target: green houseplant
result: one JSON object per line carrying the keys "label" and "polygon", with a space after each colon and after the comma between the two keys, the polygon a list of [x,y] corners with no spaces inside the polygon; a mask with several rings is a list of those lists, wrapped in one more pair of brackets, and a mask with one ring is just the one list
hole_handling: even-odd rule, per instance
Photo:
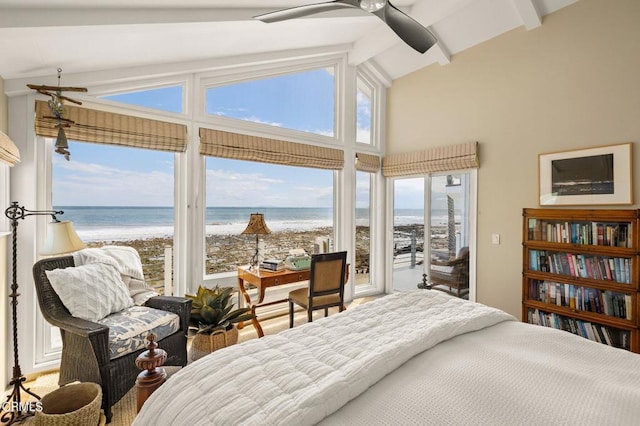
{"label": "green houseplant", "polygon": [[237,343],[238,337],[238,331],[234,324],[250,320],[254,317],[250,312],[250,308],[242,308],[234,309],[231,299],[233,288],[216,286],[212,289],[200,285],[195,295],[184,295],[192,301],[189,326],[195,335],[189,351],[189,360],[194,361],[207,354],[221,348]]}

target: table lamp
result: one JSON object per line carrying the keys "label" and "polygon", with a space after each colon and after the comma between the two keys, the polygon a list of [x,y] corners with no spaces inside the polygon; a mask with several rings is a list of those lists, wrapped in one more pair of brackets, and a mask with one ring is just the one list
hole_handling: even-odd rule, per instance
{"label": "table lamp", "polygon": [[260,213],[252,213],[250,216],[249,222],[245,230],[241,234],[256,234],[256,248],[255,253],[251,260],[250,269],[257,268],[258,267],[259,249],[259,235],[266,235],[271,233],[264,220],[264,215]]}
{"label": "table lamp", "polygon": [[18,302],[17,263],[17,232],[18,220],[34,215],[50,215],[53,221],[47,225],[47,234],[44,246],[40,254],[45,255],[52,255],[73,252],[81,249],[86,246],[80,239],[74,229],[71,221],[59,221],[55,215],[62,215],[63,211],[44,210],[40,211],[30,211],[21,206],[17,202],[13,202],[5,211],[5,216],[11,220],[12,236],[12,262],[13,272],[10,298],[12,309],[13,353],[14,359],[13,376],[9,384],[13,389],[12,393],[8,395],[6,403],[2,405],[2,414],[0,418],[3,425],[9,425],[22,420],[35,412],[27,408],[29,404],[21,403],[21,390],[39,400],[39,396],[24,387],[25,377],[22,373],[19,363],[17,333],[17,306]]}

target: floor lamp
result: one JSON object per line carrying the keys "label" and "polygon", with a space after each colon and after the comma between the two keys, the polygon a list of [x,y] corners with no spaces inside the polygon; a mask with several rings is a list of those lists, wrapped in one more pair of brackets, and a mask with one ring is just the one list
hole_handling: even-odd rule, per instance
{"label": "floor lamp", "polygon": [[5,216],[11,220],[12,238],[12,282],[10,296],[12,308],[13,354],[14,359],[13,376],[9,384],[13,389],[2,408],[0,422],[4,425],[10,425],[34,414],[33,404],[26,404],[21,401],[21,390],[39,400],[41,398],[22,384],[27,380],[22,373],[19,363],[18,350],[17,311],[18,298],[17,267],[17,231],[18,221],[28,216],[41,215],[50,215],[53,220],[47,227],[47,236],[45,244],[40,255],[53,255],[71,252],[84,248],[85,244],[78,238],[71,221],[59,221],[55,215],[62,215],[63,211],[44,210],[40,211],[30,211],[21,206],[17,202],[13,202],[5,211]]}

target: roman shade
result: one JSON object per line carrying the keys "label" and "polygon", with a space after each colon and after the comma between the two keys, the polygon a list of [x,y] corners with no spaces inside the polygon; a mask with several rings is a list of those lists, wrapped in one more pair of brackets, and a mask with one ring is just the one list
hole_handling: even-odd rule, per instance
{"label": "roman shade", "polygon": [[245,160],[276,164],[337,170],[343,169],[344,163],[344,154],[342,150],[260,137],[204,128],[200,128],[200,154],[204,155],[241,160]]}
{"label": "roman shade", "polygon": [[414,152],[394,154],[388,156],[383,159],[383,176],[390,177],[405,176],[419,174],[424,174],[449,171],[472,168],[479,168],[479,163],[477,153],[478,142],[472,142],[470,143],[434,148],[427,150]]}
{"label": "roman shade", "polygon": [[18,149],[14,143],[7,135],[0,131],[0,160],[5,162],[11,166],[15,165],[16,163],[20,161],[20,155]]}
{"label": "roman shade", "polygon": [[[71,126],[64,129],[68,139],[80,141],[174,152],[185,152],[187,144],[187,129],[185,125],[144,118],[74,106],[65,106],[64,118],[75,122]],[[36,110],[35,129],[38,136],[57,138],[58,131],[56,118],[52,114],[46,101],[36,101]]]}
{"label": "roman shade", "polygon": [[380,157],[376,155],[367,154],[361,153],[356,153],[356,161],[355,166],[356,170],[366,172],[373,173],[377,173],[380,168]]}

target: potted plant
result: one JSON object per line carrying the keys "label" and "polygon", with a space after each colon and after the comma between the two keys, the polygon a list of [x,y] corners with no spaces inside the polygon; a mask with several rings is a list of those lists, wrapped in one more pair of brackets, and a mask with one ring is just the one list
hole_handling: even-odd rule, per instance
{"label": "potted plant", "polygon": [[189,361],[194,361],[218,349],[237,343],[238,333],[236,323],[249,320],[253,318],[249,308],[241,308],[233,310],[233,305],[231,298],[233,288],[217,286],[213,289],[200,286],[195,295],[184,295],[192,301],[189,327],[194,335],[189,352]]}

